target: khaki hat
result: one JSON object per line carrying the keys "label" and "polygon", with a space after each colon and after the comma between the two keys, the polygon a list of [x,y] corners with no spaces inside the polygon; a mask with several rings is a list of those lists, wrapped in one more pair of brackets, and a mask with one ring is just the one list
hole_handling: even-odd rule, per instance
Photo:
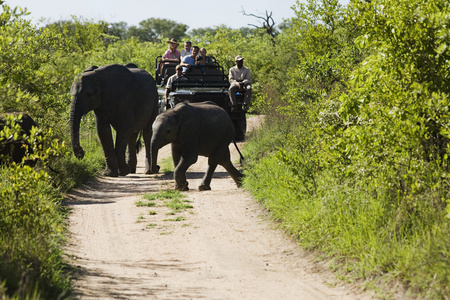
{"label": "khaki hat", "polygon": [[236,62],[244,59],[241,55],[237,55],[235,58],[235,60]]}
{"label": "khaki hat", "polygon": [[176,39],[172,38],[168,40],[167,43],[171,43],[179,45],[179,44]]}

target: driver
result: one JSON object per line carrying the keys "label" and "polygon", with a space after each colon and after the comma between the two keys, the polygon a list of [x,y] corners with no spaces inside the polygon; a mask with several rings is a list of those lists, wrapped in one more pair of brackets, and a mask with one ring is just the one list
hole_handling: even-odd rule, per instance
{"label": "driver", "polygon": [[250,71],[247,67],[243,66],[243,57],[239,54],[235,59],[236,66],[230,68],[229,73],[229,78],[230,86],[228,91],[231,104],[231,112],[240,110],[236,99],[236,94],[238,91],[244,93],[244,111],[246,111],[250,104],[251,96],[252,92]]}

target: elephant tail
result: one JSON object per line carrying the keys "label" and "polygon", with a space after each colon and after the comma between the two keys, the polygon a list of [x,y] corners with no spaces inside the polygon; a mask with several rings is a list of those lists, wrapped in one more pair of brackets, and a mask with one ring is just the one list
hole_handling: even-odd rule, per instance
{"label": "elephant tail", "polygon": [[136,153],[140,153],[139,152],[142,148],[142,144],[141,140],[142,136],[142,131],[140,131],[136,142]]}
{"label": "elephant tail", "polygon": [[233,142],[240,156],[240,163],[242,164],[245,160],[245,159],[240,151],[238,147],[235,139],[233,137]]}

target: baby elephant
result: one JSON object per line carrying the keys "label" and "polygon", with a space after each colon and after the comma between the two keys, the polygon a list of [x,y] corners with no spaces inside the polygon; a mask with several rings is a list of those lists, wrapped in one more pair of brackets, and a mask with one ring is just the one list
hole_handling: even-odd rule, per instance
{"label": "baby elephant", "polygon": [[208,162],[208,169],[198,190],[210,190],[210,183],[214,172],[218,164],[224,167],[239,187],[241,185],[242,173],[233,166],[230,159],[229,145],[234,135],[234,127],[230,118],[226,111],[211,101],[199,103],[181,103],[157,116],[153,124],[153,135],[151,141],[152,173],[157,173],[156,166],[158,150],[169,143],[172,143],[172,155],[175,168],[174,177],[176,183],[175,190],[185,191],[189,190],[186,178],[186,172],[189,167],[197,161],[199,155],[209,157]]}
{"label": "baby elephant", "polygon": [[3,160],[0,159],[0,164],[13,162],[34,167],[36,164],[36,159],[27,159],[23,160],[23,158],[27,156],[27,153],[33,154],[33,146],[26,140],[30,137],[32,128],[38,126],[28,113],[22,113],[6,113],[0,114],[0,131],[2,131],[8,124],[6,117],[10,117],[14,124],[9,124],[10,127],[17,123],[20,127],[17,140],[12,134],[12,136],[5,138],[0,137],[0,158],[3,156]]}

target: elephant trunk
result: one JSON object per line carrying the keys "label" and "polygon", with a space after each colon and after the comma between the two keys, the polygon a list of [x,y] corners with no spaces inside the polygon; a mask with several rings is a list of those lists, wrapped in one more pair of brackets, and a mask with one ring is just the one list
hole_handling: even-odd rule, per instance
{"label": "elephant trunk", "polygon": [[84,151],[82,147],[80,145],[79,136],[80,124],[81,118],[83,114],[81,107],[76,98],[74,98],[72,102],[70,116],[71,141],[74,154],[78,159],[82,159],[84,156]]}
{"label": "elephant trunk", "polygon": [[155,138],[152,138],[150,147],[151,161],[151,173],[154,174],[158,173],[159,169],[159,167],[157,164],[158,152],[160,148],[159,144]]}

